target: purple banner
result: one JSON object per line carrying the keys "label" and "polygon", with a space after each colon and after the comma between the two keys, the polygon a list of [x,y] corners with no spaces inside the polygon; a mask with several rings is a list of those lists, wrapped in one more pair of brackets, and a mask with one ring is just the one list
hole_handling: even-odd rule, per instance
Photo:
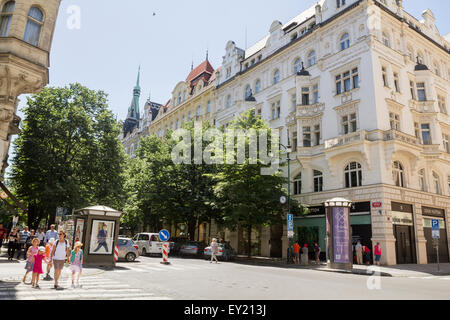
{"label": "purple banner", "polygon": [[332,209],[333,211],[333,235],[334,257],[334,263],[350,263],[349,250],[350,252],[349,235],[349,227],[348,208],[336,207]]}

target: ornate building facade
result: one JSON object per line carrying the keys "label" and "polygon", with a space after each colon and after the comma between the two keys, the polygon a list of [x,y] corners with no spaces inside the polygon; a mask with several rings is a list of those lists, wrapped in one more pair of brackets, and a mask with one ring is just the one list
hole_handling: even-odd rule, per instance
{"label": "ornate building facade", "polygon": [[16,115],[19,95],[23,94],[30,94],[39,92],[49,81],[49,69],[50,63],[49,58],[53,35],[60,4],[60,0],[1,0],[0,5],[0,158],[2,162],[1,177],[3,178],[6,169],[11,136],[19,132],[19,124],[21,119]]}

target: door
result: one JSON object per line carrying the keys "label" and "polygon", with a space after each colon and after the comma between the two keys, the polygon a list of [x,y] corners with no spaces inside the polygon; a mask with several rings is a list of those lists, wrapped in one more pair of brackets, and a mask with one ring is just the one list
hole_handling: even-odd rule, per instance
{"label": "door", "polygon": [[410,264],[415,263],[415,258],[413,254],[414,250],[414,247],[412,233],[412,226],[395,225],[396,250],[397,260],[397,264]]}
{"label": "door", "polygon": [[[426,245],[427,251],[427,259],[428,263],[437,263],[437,251],[435,245],[436,240],[432,238],[432,233],[431,222],[432,218],[424,218],[424,236],[427,241]],[[449,254],[448,250],[447,237],[445,228],[445,224],[444,220],[440,221],[441,226],[440,230],[439,249],[439,263],[449,263]]]}
{"label": "door", "polygon": [[148,247],[149,239],[149,235],[147,234],[139,234],[138,239],[138,245],[140,254],[142,254],[143,249],[145,248],[146,253],[150,253],[150,248]]}
{"label": "door", "polygon": [[271,226],[270,239],[270,257],[277,258],[281,258],[282,256],[282,244],[283,226],[281,225],[279,226]]}
{"label": "door", "polygon": [[160,240],[158,235],[154,234],[155,235],[151,235],[150,245],[150,249],[152,254],[158,254],[162,253],[162,244],[163,244]]}

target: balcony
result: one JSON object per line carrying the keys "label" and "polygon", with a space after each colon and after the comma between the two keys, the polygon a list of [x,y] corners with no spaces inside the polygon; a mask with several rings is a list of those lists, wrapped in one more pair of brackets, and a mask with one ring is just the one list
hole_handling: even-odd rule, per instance
{"label": "balcony", "polygon": [[324,111],[325,109],[325,104],[323,103],[315,103],[317,104],[307,105],[299,105],[297,106],[296,117],[312,117],[318,115]]}
{"label": "balcony", "polygon": [[324,145],[315,145],[317,146],[307,147],[298,147],[297,150],[297,157],[310,157],[318,155],[322,153],[323,153],[324,147]]}
{"label": "balcony", "polygon": [[347,145],[351,144],[355,142],[358,142],[366,140],[366,132],[365,130],[362,130],[342,136],[335,138],[326,140],[325,143],[325,149],[329,149],[345,145]]}
{"label": "balcony", "polygon": [[383,133],[383,140],[386,141],[393,141],[391,140],[399,141],[414,145],[420,145],[420,141],[417,137],[406,134],[396,130],[388,130]]}
{"label": "balcony", "polygon": [[435,103],[435,101],[429,100],[431,101],[426,101],[410,100],[409,103],[410,109],[417,112],[422,113],[434,113],[436,112],[434,107]]}

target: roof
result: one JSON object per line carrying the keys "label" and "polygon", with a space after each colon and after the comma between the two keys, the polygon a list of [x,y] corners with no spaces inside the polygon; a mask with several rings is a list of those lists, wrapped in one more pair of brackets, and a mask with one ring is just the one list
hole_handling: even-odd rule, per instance
{"label": "roof", "polygon": [[[186,79],[186,82],[189,84],[194,80],[204,73],[206,73],[210,76],[214,73],[214,69],[211,65],[208,60],[206,60],[203,62],[193,70],[190,73]],[[207,82],[209,79],[208,77],[208,79]]]}

